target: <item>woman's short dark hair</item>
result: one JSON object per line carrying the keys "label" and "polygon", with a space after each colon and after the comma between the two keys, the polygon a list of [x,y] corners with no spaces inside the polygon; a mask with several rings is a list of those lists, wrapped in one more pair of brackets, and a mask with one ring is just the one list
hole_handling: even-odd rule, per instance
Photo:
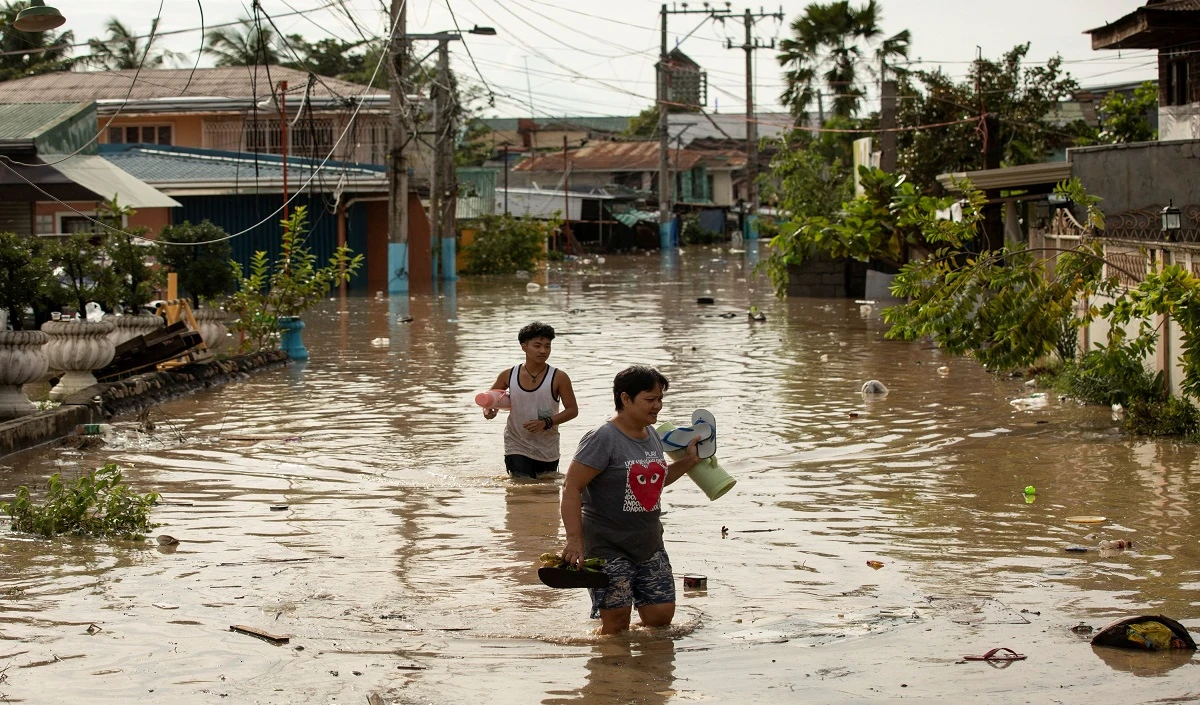
{"label": "woman's short dark hair", "polygon": [[537,338],[546,338],[552,341],[555,337],[555,331],[550,325],[535,321],[521,328],[518,335],[518,340],[521,345],[531,340]]}
{"label": "woman's short dark hair", "polygon": [[652,367],[640,365],[634,365],[618,373],[614,379],[613,390],[616,411],[621,411],[624,407],[620,396],[624,393],[634,399],[640,392],[653,390],[657,384],[664,393],[668,388],[670,382],[658,370]]}

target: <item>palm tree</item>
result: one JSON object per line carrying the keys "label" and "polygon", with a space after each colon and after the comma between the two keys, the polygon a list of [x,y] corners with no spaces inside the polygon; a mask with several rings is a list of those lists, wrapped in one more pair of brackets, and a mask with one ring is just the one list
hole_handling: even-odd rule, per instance
{"label": "palm tree", "polygon": [[29,6],[28,2],[19,0],[6,2],[0,9],[0,24],[3,28],[0,39],[0,80],[10,80],[26,76],[70,69],[73,61],[69,56],[75,35],[69,31],[60,33],[46,32],[23,32],[14,28],[13,24],[19,12]]}
{"label": "palm tree", "polygon": [[875,0],[870,0],[860,8],[851,7],[849,0],[839,0],[825,4],[812,3],[791,23],[792,37],[781,41],[777,60],[785,69],[786,88],[779,100],[799,119],[803,117],[815,98],[825,119],[820,92],[827,89],[834,97],[830,113],[835,116],[853,117],[860,108],[865,92],[860,69],[866,59],[873,59],[867,66],[867,75],[878,76],[875,65],[899,58],[907,58],[911,33],[907,29],[887,38],[882,38],[881,13]]}
{"label": "palm tree", "polygon": [[218,28],[207,33],[205,37],[206,43],[204,51],[216,57],[215,65],[219,67],[240,66],[249,66],[259,64],[279,64],[280,60],[275,33],[269,28],[264,28],[249,19],[243,19],[239,21],[241,32],[238,27]]}
{"label": "palm tree", "polygon": [[[168,62],[172,63],[186,59],[186,55],[166,49],[152,53],[147,45],[143,45],[135,34],[115,17],[111,17],[106,26],[109,39],[88,39],[91,52],[89,63],[98,68],[110,70],[131,70],[139,67],[160,68]],[[157,17],[151,24],[150,35],[154,35],[158,22]]]}

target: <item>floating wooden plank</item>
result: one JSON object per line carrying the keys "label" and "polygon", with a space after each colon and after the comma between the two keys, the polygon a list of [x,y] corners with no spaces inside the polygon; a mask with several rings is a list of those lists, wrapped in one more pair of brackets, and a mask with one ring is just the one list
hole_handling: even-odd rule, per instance
{"label": "floating wooden plank", "polygon": [[230,630],[236,632],[256,637],[277,645],[289,643],[291,637],[284,635],[276,635],[255,627],[244,625],[230,625]]}

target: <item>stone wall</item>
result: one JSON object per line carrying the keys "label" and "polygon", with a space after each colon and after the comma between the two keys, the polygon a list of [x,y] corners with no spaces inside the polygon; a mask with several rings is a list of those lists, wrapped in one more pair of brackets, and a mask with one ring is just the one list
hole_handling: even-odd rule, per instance
{"label": "stone wall", "polygon": [[288,358],[280,349],[223,359],[199,362],[175,368],[133,376],[119,381],[98,384],[66,397],[58,407],[0,424],[0,457],[46,443],[73,434],[77,424],[102,422],[116,416],[133,413],[174,398],[250,376],[254,372],[287,364]]}
{"label": "stone wall", "polygon": [[1108,216],[1138,209],[1160,208],[1172,200],[1177,208],[1200,204],[1195,192],[1195,184],[1200,182],[1200,139],[1098,146],[1070,149],[1069,154],[1073,175],[1078,177],[1089,193],[1103,199],[1098,205]]}
{"label": "stone wall", "polygon": [[834,259],[823,256],[807,258],[800,266],[788,265],[787,297],[838,298],[861,298],[864,294],[866,274],[866,264],[854,260]]}

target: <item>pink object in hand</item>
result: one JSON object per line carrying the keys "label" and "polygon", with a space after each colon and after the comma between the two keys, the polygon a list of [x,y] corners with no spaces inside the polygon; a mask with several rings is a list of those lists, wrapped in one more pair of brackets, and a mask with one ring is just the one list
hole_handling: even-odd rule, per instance
{"label": "pink object in hand", "polygon": [[481,407],[495,409],[511,409],[511,401],[507,390],[493,389],[478,393],[475,397],[475,403]]}

